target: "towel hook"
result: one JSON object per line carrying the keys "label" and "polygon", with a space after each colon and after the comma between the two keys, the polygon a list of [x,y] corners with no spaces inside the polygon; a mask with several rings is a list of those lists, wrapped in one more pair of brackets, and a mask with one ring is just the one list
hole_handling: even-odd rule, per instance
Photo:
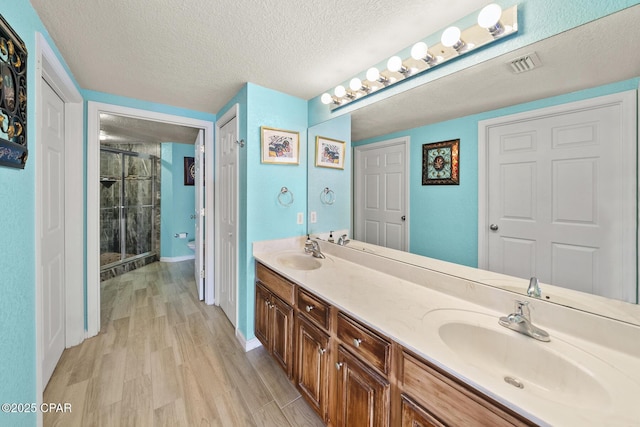
{"label": "towel hook", "polygon": [[[278,195],[277,199],[280,205],[285,206],[283,207],[288,207],[292,204],[294,200],[294,196],[292,192],[286,187],[282,187],[279,194]],[[287,196],[288,194],[288,202],[287,199],[286,194]]]}

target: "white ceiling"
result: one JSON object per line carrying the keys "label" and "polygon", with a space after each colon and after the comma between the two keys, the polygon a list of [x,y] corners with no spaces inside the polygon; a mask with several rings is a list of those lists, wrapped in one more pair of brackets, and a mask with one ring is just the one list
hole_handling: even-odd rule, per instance
{"label": "white ceiling", "polygon": [[[130,0],[90,1],[84,0],[30,0],[82,88],[212,113],[216,113],[247,81],[305,99],[309,99],[363,71],[416,41],[440,30],[444,24],[455,21],[481,8],[490,0],[406,0],[400,3],[378,0],[321,1],[253,0],[155,0],[150,8],[148,2]],[[514,53],[478,65],[353,112],[352,139],[358,140],[392,132],[638,76],[640,68],[640,56],[634,54],[640,35],[640,5],[604,19],[543,41]],[[541,56],[543,67],[521,75],[512,74],[504,62],[533,50]],[[152,132],[148,124],[127,122],[131,142],[139,137],[139,131]],[[167,136],[150,134],[149,138],[167,140]],[[186,128],[184,139],[194,139]],[[112,122],[113,132],[119,128]],[[625,31],[610,31],[621,27]]]}
{"label": "white ceiling", "polygon": [[187,144],[194,144],[200,129],[159,122],[103,113],[100,116],[100,144],[125,144],[152,143],[173,142]]}
{"label": "white ceiling", "polygon": [[247,81],[305,99],[310,99],[413,43],[484,6],[488,0],[406,0],[394,3],[387,0],[156,0],[152,1],[120,0],[30,0],[82,88],[216,114]]}

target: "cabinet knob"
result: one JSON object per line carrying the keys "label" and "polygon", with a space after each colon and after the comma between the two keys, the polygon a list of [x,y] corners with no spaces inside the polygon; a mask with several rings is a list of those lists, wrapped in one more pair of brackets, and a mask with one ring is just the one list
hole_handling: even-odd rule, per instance
{"label": "cabinet knob", "polygon": [[353,338],[353,344],[355,347],[359,347],[362,341],[363,340],[359,339],[355,338],[354,340]]}
{"label": "cabinet knob", "polygon": [[312,310],[316,307],[309,305],[308,304],[305,308],[307,313],[308,312],[312,312],[310,311]]}
{"label": "cabinet knob", "polygon": [[343,363],[341,362],[337,362],[335,365],[337,370],[340,370],[343,365]]}
{"label": "cabinet knob", "polygon": [[319,348],[318,351],[320,355],[322,355],[326,353],[326,349],[323,348]]}

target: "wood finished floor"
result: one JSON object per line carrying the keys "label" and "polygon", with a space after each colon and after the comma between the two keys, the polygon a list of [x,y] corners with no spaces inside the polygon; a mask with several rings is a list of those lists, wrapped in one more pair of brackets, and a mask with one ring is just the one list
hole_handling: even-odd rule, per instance
{"label": "wood finished floor", "polygon": [[262,347],[245,353],[235,339],[233,327],[219,307],[208,306],[198,300],[193,275],[193,260],[179,263],[155,263],[104,282],[101,287],[101,333],[78,346],[65,350],[44,393],[43,402],[72,403],[72,413],[44,414],[44,426],[323,426],[321,420],[306,403],[284,373]]}

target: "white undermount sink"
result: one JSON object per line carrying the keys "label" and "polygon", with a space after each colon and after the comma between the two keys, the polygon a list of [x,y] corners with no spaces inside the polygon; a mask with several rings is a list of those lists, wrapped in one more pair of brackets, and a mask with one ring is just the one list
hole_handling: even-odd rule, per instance
{"label": "white undermount sink", "polygon": [[534,407],[552,406],[565,413],[567,407],[578,408],[583,411],[593,409],[612,411],[620,404],[629,404],[629,396],[640,394],[640,386],[628,378],[621,372],[601,359],[557,337],[550,331],[551,342],[545,343],[498,325],[498,317],[474,311],[451,309],[439,309],[428,313],[424,318],[425,329],[433,346],[433,356],[460,374],[476,383],[486,385],[493,390],[505,392],[505,396],[513,397]]}
{"label": "white undermount sink", "polygon": [[309,254],[302,254],[298,252],[288,252],[280,255],[276,258],[276,262],[282,266],[286,268],[297,270],[314,270],[319,268],[322,266],[322,262],[327,260],[323,259],[316,258]]}

